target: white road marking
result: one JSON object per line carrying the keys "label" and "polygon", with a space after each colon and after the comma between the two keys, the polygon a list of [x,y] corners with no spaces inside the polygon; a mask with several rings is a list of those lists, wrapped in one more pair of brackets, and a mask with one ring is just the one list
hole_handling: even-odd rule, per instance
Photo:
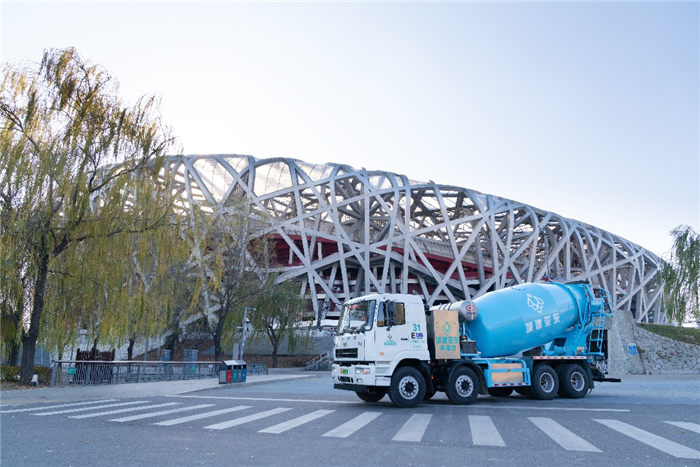
{"label": "white road marking", "polygon": [[67,410],[58,411],[35,414],[31,414],[34,416],[43,416],[61,414],[67,413],[82,412],[90,410],[100,409],[107,408],[140,404],[149,403],[152,401],[136,401],[134,402],[130,402],[98,406],[83,408]]}
{"label": "white road marking", "polygon": [[240,425],[246,423],[264,418],[281,413],[291,410],[291,408],[278,408],[263,412],[262,412],[248,416],[235,419],[229,421],[207,426],[203,428],[212,429],[218,429],[218,430]]}
{"label": "white road marking", "polygon": [[365,412],[360,415],[334,429],[321,436],[328,437],[346,438],[372,421],[381,415],[381,412]]}
{"label": "white road marking", "polygon": [[194,415],[155,423],[152,425],[169,426],[212,417],[241,410],[247,409],[252,407],[249,406],[238,406],[230,408],[223,409]]}
{"label": "white road marking", "polygon": [[553,420],[549,418],[537,417],[528,417],[530,421],[538,427],[542,431],[565,449],[571,451],[602,452],[601,450],[586,441]]}
{"label": "white road marking", "polygon": [[468,415],[473,444],[477,445],[494,446],[500,446],[505,447],[505,443],[496,428],[492,420],[489,416]]}
{"label": "white road marking", "polygon": [[334,412],[334,410],[318,410],[316,411],[293,419],[258,431],[260,433],[269,433],[278,434],[299,426]]}
{"label": "white road marking", "polygon": [[182,395],[170,395],[167,397],[192,398],[205,399],[228,400],[275,402],[296,402],[319,403],[346,404],[351,404],[360,405],[366,403],[359,400],[353,401],[310,399],[300,399],[278,398],[243,397],[215,396],[204,396]]}
{"label": "white road marking", "polygon": [[149,409],[177,405],[181,404],[172,402],[170,403],[158,404],[154,405],[144,406],[135,407],[95,413],[80,415],[69,416],[69,418],[81,419],[85,418],[89,418],[107,415],[111,415],[121,413],[146,410]]}
{"label": "white road marking", "polygon": [[698,433],[700,433],[700,425],[698,424],[693,423],[689,422],[679,422],[665,421],[665,423],[673,425],[684,429]]}
{"label": "white road marking", "polygon": [[144,419],[147,418],[151,418],[164,415],[206,408],[213,406],[213,404],[203,404],[199,405],[181,408],[155,412],[130,416],[116,419],[112,419],[109,421],[118,422],[125,422]]}
{"label": "white road marking", "polygon": [[494,409],[517,410],[529,410],[542,411],[546,410],[551,411],[578,411],[601,412],[623,412],[625,413],[630,412],[630,409],[620,409],[598,408],[583,408],[561,407],[547,407],[525,406],[486,406],[482,405],[477,407],[472,405],[458,405],[453,408],[465,408]]}
{"label": "white road marking", "polygon": [[19,409],[9,410],[7,411],[3,410],[2,413],[11,413],[33,411],[52,409],[68,407],[86,405],[103,403],[115,401],[117,399],[108,399],[104,400],[87,402],[74,403],[49,406],[36,407]]}
{"label": "white road marking", "polygon": [[420,442],[431,419],[432,414],[414,414],[409,419],[396,434],[393,438],[394,441]]}
{"label": "white road marking", "polygon": [[668,454],[678,458],[696,459],[700,459],[700,451],[695,450],[669,440],[620,421],[609,419],[596,419],[596,421],[612,429]]}
{"label": "white road marking", "polygon": [[[208,399],[224,400],[247,401],[280,402],[324,403],[362,405],[367,404],[359,400],[354,401],[338,400],[310,399],[269,398],[253,397],[213,396],[184,395],[168,395],[168,397]],[[614,412],[629,413],[630,409],[589,408],[567,407],[516,406],[490,406],[482,403],[478,408],[482,410],[487,409],[528,410],[543,411],[541,410],[558,411],[609,412]],[[427,404],[420,407],[425,408],[429,407],[432,409],[445,409],[445,406]],[[458,408],[473,408],[476,406],[468,405],[462,406],[450,406],[449,411]]]}

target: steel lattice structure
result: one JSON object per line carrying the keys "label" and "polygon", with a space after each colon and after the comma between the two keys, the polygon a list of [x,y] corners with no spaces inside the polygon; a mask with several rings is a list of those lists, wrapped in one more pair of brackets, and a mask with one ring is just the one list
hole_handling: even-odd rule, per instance
{"label": "steel lattice structure", "polygon": [[602,229],[518,202],[460,187],[415,181],[396,173],[358,169],[342,164],[315,165],[292,159],[278,158],[257,160],[250,156],[228,155],[171,156],[168,165],[174,176],[177,188],[190,206],[205,203],[225,203],[233,192],[244,193],[253,203],[273,216],[277,255],[284,278],[298,278],[302,293],[311,298],[318,319],[330,315],[346,300],[372,292],[417,293],[429,304],[475,297],[492,290],[528,281],[584,281],[603,286],[612,292],[615,309],[630,311],[637,322],[667,322],[661,306],[660,258],[637,245]]}

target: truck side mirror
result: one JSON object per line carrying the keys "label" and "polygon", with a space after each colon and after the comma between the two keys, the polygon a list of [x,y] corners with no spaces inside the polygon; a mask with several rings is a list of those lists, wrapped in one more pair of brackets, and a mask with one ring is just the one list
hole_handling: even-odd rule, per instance
{"label": "truck side mirror", "polygon": [[396,303],[393,301],[391,301],[386,303],[387,313],[386,324],[389,328],[397,324],[396,315]]}
{"label": "truck side mirror", "polygon": [[386,322],[385,311],[385,303],[381,301],[378,305],[377,314],[377,326],[380,327],[384,327]]}

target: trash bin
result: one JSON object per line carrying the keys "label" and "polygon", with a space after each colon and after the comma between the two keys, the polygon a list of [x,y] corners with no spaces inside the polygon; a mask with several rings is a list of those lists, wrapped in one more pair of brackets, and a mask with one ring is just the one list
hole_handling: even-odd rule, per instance
{"label": "trash bin", "polygon": [[219,372],[219,383],[221,384],[241,382],[245,382],[247,375],[247,364],[242,360],[227,360],[220,363],[218,368]]}

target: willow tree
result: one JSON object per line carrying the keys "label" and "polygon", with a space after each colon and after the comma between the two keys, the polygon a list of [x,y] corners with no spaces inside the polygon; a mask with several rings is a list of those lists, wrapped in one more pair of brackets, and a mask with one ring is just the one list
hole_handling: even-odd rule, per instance
{"label": "willow tree", "polygon": [[668,317],[680,325],[687,319],[700,320],[700,235],[688,226],[679,226],[671,232],[673,239],[673,244],[668,260],[663,266],[662,277],[664,284],[664,302]]}
{"label": "willow tree", "polygon": [[198,305],[205,320],[206,327],[214,343],[216,361],[222,359],[222,339],[233,339],[236,323],[241,321],[244,307],[252,304],[264,290],[267,276],[265,272],[271,263],[272,253],[270,242],[262,233],[270,224],[267,215],[253,206],[247,197],[235,193],[225,202],[216,206],[203,206],[193,207],[190,219],[192,230],[192,263],[198,275],[198,283],[194,294],[200,298]]}
{"label": "willow tree", "polygon": [[[0,231],[2,251],[0,266],[3,282],[0,297],[16,304],[22,302],[12,291],[21,289],[17,282],[23,279],[22,328],[22,345],[21,382],[28,384],[32,376],[35,350],[47,301],[47,293],[72,291],[74,300],[79,298],[81,289],[90,278],[90,272],[109,270],[111,262],[118,252],[113,247],[121,237],[154,230],[170,222],[170,202],[166,183],[154,183],[160,176],[164,154],[173,142],[169,130],[162,125],[158,113],[158,101],[153,97],[143,97],[129,107],[118,98],[118,83],[99,65],[84,60],[72,49],[45,51],[42,61],[35,65],[6,65],[2,84],[0,103],[0,192],[3,224]],[[110,292],[123,286],[123,281],[109,280],[103,283],[93,282],[100,291],[100,296],[110,296]],[[118,303],[104,305],[118,313]],[[91,309],[91,303],[83,303],[80,308],[84,311]],[[13,278],[10,271],[22,271],[22,276]],[[57,284],[58,277],[65,283]]]}
{"label": "willow tree", "polygon": [[269,340],[272,347],[272,367],[277,368],[278,353],[282,342],[287,341],[287,351],[294,352],[299,343],[306,343],[310,335],[308,327],[304,327],[302,319],[308,305],[308,301],[299,295],[299,284],[290,279],[279,283],[279,274],[272,274],[268,277],[264,293],[259,296],[255,306],[256,310],[253,314],[252,321],[255,330],[263,332]]}

